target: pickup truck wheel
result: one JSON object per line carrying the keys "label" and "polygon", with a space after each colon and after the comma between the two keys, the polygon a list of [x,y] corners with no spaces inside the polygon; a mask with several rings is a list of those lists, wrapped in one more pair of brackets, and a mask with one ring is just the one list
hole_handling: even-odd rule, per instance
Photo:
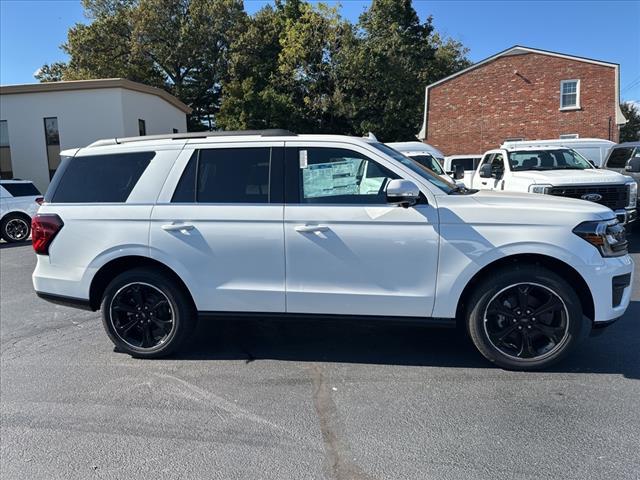
{"label": "pickup truck wheel", "polygon": [[106,288],[101,307],[104,328],[112,341],[119,350],[139,358],[155,358],[168,355],[183,345],[195,327],[195,313],[191,302],[184,291],[173,283],[163,274],[155,270],[141,268],[125,272],[116,277]]}
{"label": "pickup truck wheel", "polygon": [[503,368],[517,370],[534,370],[546,368],[564,357],[590,330],[590,322],[583,314],[579,298],[571,286],[558,275],[544,268],[533,266],[523,266],[499,272],[478,286],[470,299],[467,320],[468,331],[475,345],[485,358]]}
{"label": "pickup truck wheel", "polygon": [[0,224],[0,236],[6,241],[11,243],[23,241],[29,237],[31,230],[30,220],[27,216],[19,214],[7,214],[2,220]]}

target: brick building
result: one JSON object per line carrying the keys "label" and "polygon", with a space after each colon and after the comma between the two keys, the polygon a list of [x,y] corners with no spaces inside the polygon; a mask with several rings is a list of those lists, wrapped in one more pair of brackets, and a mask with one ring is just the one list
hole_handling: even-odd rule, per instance
{"label": "brick building", "polygon": [[480,153],[498,146],[507,139],[523,139],[527,140],[593,137],[618,141],[619,126],[627,122],[619,108],[619,64],[611,63],[519,46],[515,46],[426,87],[424,122],[419,138],[448,154]]}

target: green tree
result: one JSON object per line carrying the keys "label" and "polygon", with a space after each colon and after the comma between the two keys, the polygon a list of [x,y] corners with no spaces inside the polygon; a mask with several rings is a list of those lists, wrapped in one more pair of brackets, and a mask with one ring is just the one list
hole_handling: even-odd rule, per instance
{"label": "green tree", "polygon": [[637,103],[631,102],[625,102],[620,105],[623,113],[628,122],[620,128],[620,142],[640,141],[640,109]]}
{"label": "green tree", "polygon": [[66,63],[62,62],[55,62],[51,64],[45,64],[34,73],[34,77],[41,82],[54,82],[63,80],[63,78],[68,67]]}
{"label": "green tree", "polygon": [[414,138],[419,129],[423,113],[423,94],[426,85],[469,65],[465,56],[466,50],[460,43],[443,39],[435,33],[431,16],[422,24],[409,0],[374,0],[370,9],[362,14],[359,20],[357,41],[352,43],[348,49],[343,49],[343,57],[340,83],[346,103],[347,116],[351,118],[356,133],[362,134],[372,130],[380,140],[387,141],[408,140]]}
{"label": "green tree", "polygon": [[[67,42],[61,47],[70,55],[70,61],[63,70],[62,79],[104,78],[121,77],[166,89],[194,109],[190,121],[190,129],[202,128],[202,121],[217,112],[222,85],[222,78],[226,75],[227,53],[232,39],[244,25],[246,17],[241,0],[83,0],[84,11],[92,21],[89,25],[77,24],[69,30]],[[48,72],[53,67],[45,65],[41,71]]]}

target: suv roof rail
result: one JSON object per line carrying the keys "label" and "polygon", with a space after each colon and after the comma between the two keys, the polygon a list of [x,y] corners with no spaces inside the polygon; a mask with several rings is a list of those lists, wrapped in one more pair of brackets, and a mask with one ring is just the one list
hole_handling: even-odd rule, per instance
{"label": "suv roof rail", "polygon": [[113,145],[127,143],[149,141],[169,139],[172,140],[232,136],[260,136],[264,137],[277,136],[295,136],[298,134],[285,129],[265,129],[263,130],[249,130],[227,131],[208,131],[184,133],[176,133],[155,135],[117,138],[98,140],[87,146],[91,147]]}

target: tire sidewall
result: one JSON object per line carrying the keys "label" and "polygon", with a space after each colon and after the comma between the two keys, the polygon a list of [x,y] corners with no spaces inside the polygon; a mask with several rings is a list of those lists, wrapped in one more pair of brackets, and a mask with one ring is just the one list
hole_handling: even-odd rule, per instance
{"label": "tire sidewall", "polygon": [[[144,269],[136,269],[119,275],[108,285],[103,296],[101,307],[103,326],[110,339],[119,350],[138,358],[156,358],[171,354],[180,346],[191,331],[194,313],[184,292],[164,276],[156,271]],[[167,298],[173,311],[174,327],[170,335],[162,344],[152,348],[144,349],[128,344],[116,333],[111,317],[110,305],[115,295],[125,285],[137,282],[149,284],[162,292]]]}
{"label": "tire sidewall", "polygon": [[[581,341],[589,330],[589,320],[584,316],[579,298],[571,286],[559,276],[549,270],[539,267],[522,267],[497,273],[492,279],[486,280],[480,284],[471,298],[467,316],[467,324],[468,332],[473,342],[478,349],[488,360],[505,369],[524,370],[535,370],[545,368],[562,359]],[[491,299],[499,292],[509,286],[518,283],[535,283],[543,286],[551,290],[563,300],[568,313],[568,327],[567,336],[561,348],[550,355],[541,359],[516,359],[505,354],[496,348],[490,341],[485,331],[484,318],[484,313]]]}

